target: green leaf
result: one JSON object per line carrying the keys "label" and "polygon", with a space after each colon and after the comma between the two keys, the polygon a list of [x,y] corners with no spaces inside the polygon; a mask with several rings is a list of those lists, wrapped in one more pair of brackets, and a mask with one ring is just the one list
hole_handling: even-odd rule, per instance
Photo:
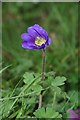
{"label": "green leaf", "polygon": [[13,65],[9,65],[0,70],[0,74],[5,70]]}
{"label": "green leaf", "polygon": [[9,119],[13,118],[19,113],[20,109],[18,111],[14,111],[9,117]]}
{"label": "green leaf", "polygon": [[52,109],[54,108],[48,107],[46,109],[43,107],[41,108],[39,108],[35,113],[34,111],[34,115],[38,118],[59,118],[57,117],[61,118],[61,115],[57,112]]}
{"label": "green leaf", "polygon": [[3,116],[3,117],[7,117],[10,111],[10,108],[13,102],[12,100],[7,100],[2,102],[2,107],[0,109],[2,110]]}
{"label": "green leaf", "polygon": [[[26,103],[25,105],[26,107],[26,104],[31,104],[36,103],[36,97],[33,97],[25,99],[25,103]],[[26,101],[26,100],[27,100],[28,101]]]}
{"label": "green leaf", "polygon": [[33,72],[31,73],[26,72],[23,76],[25,78],[23,80],[25,84],[27,84],[31,82],[34,78],[34,73]]}
{"label": "green leaf", "polygon": [[20,118],[22,114],[22,107],[18,112],[18,116],[17,114],[16,118]]}
{"label": "green leaf", "polygon": [[39,108],[35,113],[34,111],[34,115],[38,118],[42,118],[40,117],[44,118],[45,114],[45,110],[42,106],[42,108]]}
{"label": "green leaf", "polygon": [[23,80],[25,84],[29,84],[36,79],[35,83],[33,84],[35,84],[40,81],[41,74],[32,72],[31,73],[27,72],[23,75],[24,79]]}
{"label": "green leaf", "polygon": [[45,73],[45,76],[49,77],[47,76],[53,76],[54,77],[55,76],[55,72],[54,71],[50,71],[50,72]]}
{"label": "green leaf", "polygon": [[48,76],[44,81],[40,81],[42,82],[42,85],[44,88],[49,87],[52,85],[53,77],[52,76]]}
{"label": "green leaf", "polygon": [[42,89],[43,88],[39,85],[35,85],[32,87],[32,91],[33,89],[35,93],[36,91],[37,95],[39,95]]}
{"label": "green leaf", "polygon": [[68,95],[70,96],[70,101],[73,103],[71,104],[76,104],[78,107],[79,101],[79,95],[78,91],[74,90],[70,91],[69,91]]}
{"label": "green leaf", "polygon": [[61,93],[61,88],[60,87],[56,87],[55,85],[54,89],[51,89],[55,92],[57,92],[55,93],[59,96]]}
{"label": "green leaf", "polygon": [[63,82],[67,80],[66,79],[64,76],[60,77],[61,76],[57,76],[54,80],[53,78],[52,86],[60,86],[66,84]]}

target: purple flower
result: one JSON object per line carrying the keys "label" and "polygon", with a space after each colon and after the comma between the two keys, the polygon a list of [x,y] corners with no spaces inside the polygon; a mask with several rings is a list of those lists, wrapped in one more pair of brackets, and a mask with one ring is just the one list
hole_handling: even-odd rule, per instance
{"label": "purple flower", "polygon": [[[69,109],[68,111],[70,114],[70,118],[74,118],[74,120],[80,120],[80,108],[79,108],[76,110]],[[66,120],[71,120],[69,118]]]}
{"label": "purple flower", "polygon": [[48,34],[42,27],[37,24],[35,24],[35,25],[28,28],[28,33],[25,33],[21,34],[21,38],[23,39],[22,46],[23,48],[28,49],[35,50],[44,49],[51,44],[51,40],[48,35]]}

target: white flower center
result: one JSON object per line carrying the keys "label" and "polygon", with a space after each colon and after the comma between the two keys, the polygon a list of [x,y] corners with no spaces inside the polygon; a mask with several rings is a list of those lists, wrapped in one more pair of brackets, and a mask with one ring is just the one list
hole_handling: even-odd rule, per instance
{"label": "white flower center", "polygon": [[38,46],[42,46],[40,45],[45,44],[46,40],[44,38],[38,37],[35,39],[35,44]]}

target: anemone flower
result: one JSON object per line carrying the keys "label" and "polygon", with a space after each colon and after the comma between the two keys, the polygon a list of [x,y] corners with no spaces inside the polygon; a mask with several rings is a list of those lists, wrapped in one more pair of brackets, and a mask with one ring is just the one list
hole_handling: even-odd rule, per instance
{"label": "anemone flower", "polygon": [[21,37],[23,41],[22,43],[22,47],[26,49],[37,50],[44,49],[51,44],[51,40],[48,35],[48,34],[42,27],[37,24],[35,24],[35,25],[28,28],[28,33],[25,33],[21,34]]}
{"label": "anemone flower", "polygon": [[[42,79],[43,81],[45,77],[44,74],[45,60],[45,51],[46,47],[50,45],[51,43],[51,39],[49,37],[47,32],[45,31],[47,30],[45,30],[40,26],[37,24],[34,25],[28,28],[27,32],[28,31],[29,32],[21,34],[21,37],[23,41],[22,42],[22,47],[26,49],[35,50],[41,50],[42,48]],[[39,109],[42,105],[42,90],[39,97]]]}

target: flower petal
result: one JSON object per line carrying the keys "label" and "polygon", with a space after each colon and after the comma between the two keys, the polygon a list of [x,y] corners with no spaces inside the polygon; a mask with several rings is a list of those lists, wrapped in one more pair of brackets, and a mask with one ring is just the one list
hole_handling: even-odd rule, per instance
{"label": "flower petal", "polygon": [[47,40],[47,45],[50,45],[52,41],[50,38]]}
{"label": "flower petal", "polygon": [[70,109],[68,111],[70,114],[70,118],[78,118],[78,116],[75,112],[74,110]]}
{"label": "flower petal", "polygon": [[34,39],[27,33],[23,33],[22,35],[21,33],[21,38],[26,41],[32,41]]}
{"label": "flower petal", "polygon": [[36,36],[41,36],[32,28],[34,27],[29,27],[28,30],[29,35],[34,38],[38,37]]}
{"label": "flower petal", "polygon": [[25,41],[22,42],[22,47],[26,49],[30,49],[37,50],[38,49],[35,44]]}
{"label": "flower petal", "polygon": [[36,24],[33,26],[34,29],[39,35],[47,40],[48,36],[48,33],[40,26]]}

